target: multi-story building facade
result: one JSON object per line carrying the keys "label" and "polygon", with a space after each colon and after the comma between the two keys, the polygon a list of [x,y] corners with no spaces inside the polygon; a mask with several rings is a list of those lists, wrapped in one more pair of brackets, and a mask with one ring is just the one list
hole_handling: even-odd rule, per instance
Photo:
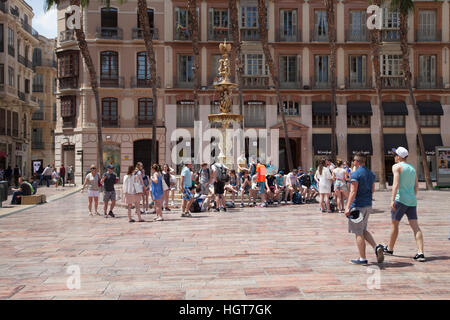
{"label": "multi-story building facade", "polygon": [[[173,165],[172,151],[178,140],[175,130],[194,136],[193,75],[193,49],[188,26],[190,19],[186,1],[169,0],[163,1],[148,1],[150,25],[153,31],[158,77],[158,109],[155,115],[151,114],[152,96],[147,84],[149,73],[135,2],[129,1],[122,5],[113,2],[109,9],[94,1],[84,12],[83,21],[90,52],[99,76],[105,158],[120,165],[122,175],[127,166],[138,161],[148,161],[151,139],[156,138],[159,146],[158,160]],[[281,168],[286,168],[286,152],[291,152],[296,165],[307,167],[315,166],[319,157],[330,152],[330,99],[328,28],[323,0],[297,1],[267,1],[268,36],[274,60],[278,63],[283,107],[287,117],[291,151],[284,148],[284,130],[279,130],[279,138],[269,130],[282,128],[280,113],[259,38],[256,0],[241,0],[238,5],[243,65],[244,129],[267,129],[265,139],[255,144],[268,156]],[[384,8],[382,54],[380,59],[383,87],[381,106],[376,97],[366,14],[367,1],[337,1],[336,7],[337,21],[337,142],[339,158],[349,159],[353,153],[362,151],[369,155],[369,166],[377,173],[383,160],[389,166],[393,161],[389,148],[402,144],[410,149],[410,161],[420,168],[417,147],[417,127],[406,87],[402,80],[398,22],[398,14]],[[410,65],[414,76],[413,90],[419,105],[426,149],[433,175],[435,171],[433,158],[434,145],[450,145],[450,93],[449,34],[450,2],[446,1],[415,1],[415,8],[409,18]],[[96,159],[95,105],[87,74],[72,33],[65,27],[67,0],[58,7],[58,51],[59,102],[56,135],[56,162],[74,162],[79,179],[83,170]],[[199,116],[203,130],[209,127],[207,115],[217,112],[217,96],[212,85],[217,73],[219,54],[218,43],[226,39],[231,41],[228,2],[213,0],[198,1],[198,17],[200,32],[200,69]],[[385,154],[380,154],[378,118],[383,113]],[[157,137],[151,137],[151,121],[157,121]],[[237,97],[232,111],[239,112]],[[245,155],[250,155],[247,141]],[[207,138],[200,149],[210,142]],[[257,156],[263,156],[262,151],[257,151]]]}
{"label": "multi-story building facade", "polygon": [[31,176],[31,137],[30,126],[33,112],[37,109],[37,100],[32,94],[33,71],[32,58],[33,48],[39,45],[38,34],[31,26],[31,22],[34,15],[31,7],[24,0],[12,0],[5,2],[0,2],[0,129],[0,168],[17,166],[25,177]]}
{"label": "multi-story building facade", "polygon": [[44,167],[54,163],[55,146],[54,135],[56,124],[56,58],[55,54],[56,44],[56,39],[49,39],[39,34],[39,43],[38,47],[34,48],[32,61],[35,71],[33,82],[32,91],[37,100],[39,110],[33,113],[32,118],[31,138],[32,148],[32,164],[34,173],[38,169],[41,164]]}

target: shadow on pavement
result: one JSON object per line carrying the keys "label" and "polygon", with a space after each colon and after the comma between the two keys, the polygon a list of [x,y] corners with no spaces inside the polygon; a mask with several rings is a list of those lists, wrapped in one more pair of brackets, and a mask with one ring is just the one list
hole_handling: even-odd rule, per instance
{"label": "shadow on pavement", "polygon": [[426,257],[426,261],[442,260],[450,260],[450,257],[448,256],[432,256],[430,257]]}
{"label": "shadow on pavement", "polygon": [[376,263],[371,263],[367,265],[370,266],[378,266],[381,270],[391,268],[399,268],[412,266],[414,265],[413,263],[401,262],[384,262],[380,264]]}

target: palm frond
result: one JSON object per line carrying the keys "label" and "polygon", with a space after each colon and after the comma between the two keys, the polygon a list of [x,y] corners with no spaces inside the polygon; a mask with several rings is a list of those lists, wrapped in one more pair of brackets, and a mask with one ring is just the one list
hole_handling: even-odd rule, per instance
{"label": "palm frond", "polygon": [[414,4],[412,0],[391,0],[390,9],[393,10],[397,10],[401,13],[406,15],[414,8]]}
{"label": "palm frond", "polygon": [[44,12],[47,12],[48,11],[53,7],[58,5],[60,1],[58,0],[46,0],[45,2],[44,0],[44,4],[43,8]]}

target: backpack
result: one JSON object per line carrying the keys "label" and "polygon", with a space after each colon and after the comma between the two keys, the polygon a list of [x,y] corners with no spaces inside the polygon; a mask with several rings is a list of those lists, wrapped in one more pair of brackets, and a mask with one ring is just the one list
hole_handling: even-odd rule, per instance
{"label": "backpack", "polygon": [[218,182],[227,182],[229,179],[229,177],[225,168],[223,165],[217,166],[216,164],[216,177]]}
{"label": "backpack", "polygon": [[194,200],[191,205],[190,210],[192,212],[201,212],[201,208],[198,201],[196,200]]}
{"label": "backpack", "polygon": [[293,195],[292,200],[294,204],[301,204],[301,196],[299,192],[295,192]]}
{"label": "backpack", "polygon": [[234,203],[230,201],[226,201],[225,203],[225,207],[228,208],[235,208],[235,204]]}
{"label": "backpack", "polygon": [[337,205],[336,200],[333,196],[330,200],[330,206],[329,210],[333,212],[337,211],[336,210]]}
{"label": "backpack", "polygon": [[208,182],[210,178],[210,172],[209,168],[204,169],[206,170],[202,169],[200,169],[200,177],[203,173],[203,171],[206,171],[207,172]]}
{"label": "backpack", "polygon": [[250,176],[253,176],[256,172],[256,164],[253,163],[250,168]]}

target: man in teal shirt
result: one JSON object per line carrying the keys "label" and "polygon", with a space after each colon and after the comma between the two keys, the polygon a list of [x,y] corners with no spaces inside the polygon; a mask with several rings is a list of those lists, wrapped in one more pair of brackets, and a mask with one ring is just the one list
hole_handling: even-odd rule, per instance
{"label": "man in teal shirt", "polygon": [[399,224],[404,214],[406,214],[410,225],[413,231],[416,241],[418,249],[418,252],[413,259],[417,261],[424,262],[425,260],[423,249],[423,235],[417,221],[417,202],[416,195],[418,191],[418,180],[415,168],[411,164],[407,163],[408,151],[406,148],[402,147],[392,149],[396,163],[392,168],[394,178],[393,183],[391,205],[391,215],[392,219],[389,245],[384,247],[384,252],[392,255],[394,246],[398,236]]}
{"label": "man in teal shirt", "polygon": [[191,217],[190,210],[191,205],[194,199],[190,191],[192,188],[192,171],[191,173],[192,166],[192,162],[189,160],[185,161],[185,165],[181,171],[180,182],[180,192],[182,195],[182,212],[181,217]]}

